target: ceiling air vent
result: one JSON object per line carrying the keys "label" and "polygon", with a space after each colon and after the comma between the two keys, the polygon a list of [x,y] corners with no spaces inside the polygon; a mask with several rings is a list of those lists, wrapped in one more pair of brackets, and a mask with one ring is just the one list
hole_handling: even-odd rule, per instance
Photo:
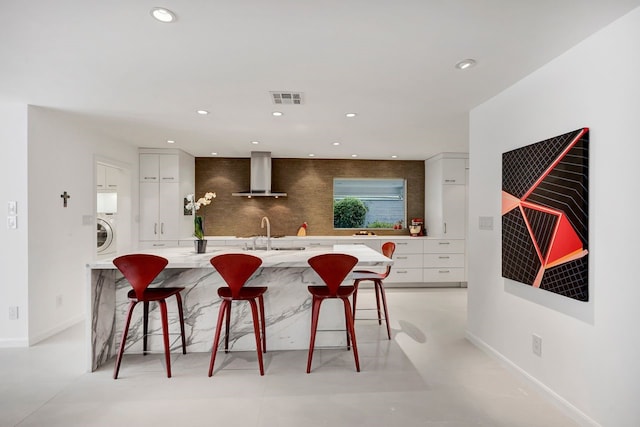
{"label": "ceiling air vent", "polygon": [[276,92],[272,90],[270,93],[273,103],[277,105],[281,105],[285,104],[292,105],[300,105],[304,102],[303,93],[299,92],[284,92],[280,91]]}

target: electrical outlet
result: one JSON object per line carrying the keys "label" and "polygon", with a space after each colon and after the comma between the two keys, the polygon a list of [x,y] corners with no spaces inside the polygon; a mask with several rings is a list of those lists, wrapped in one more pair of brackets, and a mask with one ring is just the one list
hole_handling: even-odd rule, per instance
{"label": "electrical outlet", "polygon": [[63,299],[62,295],[57,295],[56,298],[56,308],[60,308],[63,304]]}
{"label": "electrical outlet", "polygon": [[542,356],[542,338],[539,336],[533,333],[532,338],[532,352],[536,355],[540,357]]}
{"label": "electrical outlet", "polygon": [[19,313],[18,306],[10,306],[9,309],[9,320],[17,320],[19,317]]}

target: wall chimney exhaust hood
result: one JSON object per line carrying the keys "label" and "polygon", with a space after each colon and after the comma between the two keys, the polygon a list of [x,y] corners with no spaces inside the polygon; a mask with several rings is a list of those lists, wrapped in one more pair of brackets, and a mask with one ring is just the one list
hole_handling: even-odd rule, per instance
{"label": "wall chimney exhaust hood", "polygon": [[232,193],[232,196],[247,197],[272,197],[276,198],[281,197],[286,197],[288,194],[281,192],[272,192],[271,189],[272,165],[270,152],[260,151],[253,151],[251,154],[251,163],[250,190],[245,192]]}

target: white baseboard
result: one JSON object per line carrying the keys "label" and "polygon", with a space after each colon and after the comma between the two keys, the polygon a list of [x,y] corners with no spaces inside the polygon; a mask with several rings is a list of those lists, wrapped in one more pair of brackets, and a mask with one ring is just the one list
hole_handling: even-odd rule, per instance
{"label": "white baseboard", "polygon": [[529,384],[543,395],[563,412],[582,426],[589,427],[602,427],[602,426],[564,398],[540,381],[521,368],[485,342],[467,330],[464,335],[469,341],[489,355],[496,359],[508,369],[523,379]]}
{"label": "white baseboard", "polygon": [[48,338],[61,332],[66,329],[79,323],[85,320],[85,316],[86,315],[82,314],[71,318],[45,331],[34,336],[29,338],[29,346],[34,345]]}
{"label": "white baseboard", "polygon": [[[466,282],[386,282],[385,280],[384,284],[385,288],[467,288]],[[363,282],[364,285],[367,282]]]}
{"label": "white baseboard", "polygon": [[0,348],[8,348],[23,347],[27,347],[28,345],[28,339],[24,338],[22,339],[0,339]]}

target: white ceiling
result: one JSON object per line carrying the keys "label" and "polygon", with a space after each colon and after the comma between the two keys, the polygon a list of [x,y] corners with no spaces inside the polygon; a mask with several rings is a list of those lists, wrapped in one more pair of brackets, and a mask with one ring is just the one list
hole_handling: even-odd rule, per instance
{"label": "white ceiling", "polygon": [[[180,148],[196,156],[210,156],[213,151],[224,157],[248,157],[251,150],[271,151],[274,157],[306,157],[312,152],[319,158],[349,158],[355,153],[366,159],[424,159],[443,151],[468,151],[468,110],[487,100],[622,15],[640,5],[640,0],[291,0],[55,0],[0,0],[0,99],[53,108],[84,116],[89,124],[118,139],[140,146]],[[303,91],[305,105],[274,106],[268,91]],[[179,20],[167,25],[153,20],[149,12],[154,5],[173,9]],[[455,62],[467,58],[477,59],[477,67],[463,71],[454,68]],[[209,116],[196,115],[197,109],[210,110]],[[357,118],[347,119],[346,112],[358,112]],[[285,114],[278,118],[270,114],[277,109]]]}

